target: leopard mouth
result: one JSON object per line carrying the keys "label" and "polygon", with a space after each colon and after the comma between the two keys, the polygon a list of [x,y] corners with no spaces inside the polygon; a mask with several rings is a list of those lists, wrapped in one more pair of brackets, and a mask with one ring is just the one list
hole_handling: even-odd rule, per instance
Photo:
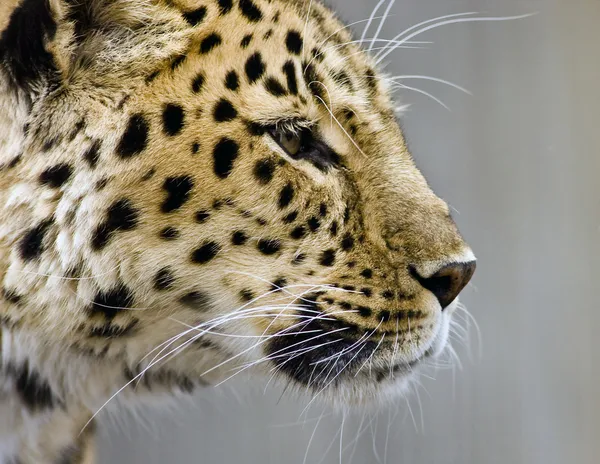
{"label": "leopard mouth", "polygon": [[[272,338],[266,349],[267,355],[278,371],[298,384],[312,391],[320,391],[327,388],[335,389],[346,384],[356,383],[377,384],[385,382],[392,382],[412,376],[416,367],[426,359],[436,354],[434,348],[430,347],[409,359],[401,359],[397,342],[393,337],[386,339],[373,331],[362,331],[358,334],[355,327],[341,327],[332,331],[332,322],[315,319],[292,335]],[[337,321],[333,325],[344,326],[343,322]]]}

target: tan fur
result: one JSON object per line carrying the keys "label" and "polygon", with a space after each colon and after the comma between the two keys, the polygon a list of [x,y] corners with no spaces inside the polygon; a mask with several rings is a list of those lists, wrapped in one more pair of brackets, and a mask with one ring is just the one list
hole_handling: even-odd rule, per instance
{"label": "tan fur", "polygon": [[[254,0],[263,19],[251,22],[236,9],[221,15],[214,1],[187,0],[170,4],[147,0],[89,1],[94,32],[77,36],[68,5],[52,0],[58,32],[48,45],[61,83],[51,90],[43,80],[28,94],[0,75],[0,188],[0,276],[6,300],[0,302],[0,317],[5,320],[3,356],[7,362],[28,362],[64,399],[77,405],[72,426],[86,420],[129,378],[122,373],[149,366],[158,346],[190,327],[223,317],[249,305],[241,296],[261,297],[250,306],[273,305],[258,316],[216,325],[201,338],[209,343],[191,345],[179,355],[155,366],[167,390],[223,380],[234,367],[257,361],[267,354],[252,338],[282,334],[299,322],[291,318],[303,314],[301,293],[316,287],[323,314],[367,334],[382,346],[370,363],[379,369],[411,363],[444,347],[450,311],[442,313],[438,300],[413,277],[415,272],[427,278],[446,264],[472,261],[472,253],[462,240],[444,202],[435,196],[414,164],[393,114],[391,99],[369,56],[363,54],[331,12],[317,2],[308,16],[308,1]],[[269,135],[252,134],[251,125],[273,126],[299,119],[318,128],[319,137],[342,158],[342,164],[321,171],[312,163],[287,156]],[[330,387],[321,395],[340,405],[378,401],[401,390],[407,377],[378,382],[359,369],[360,376]],[[134,114],[148,127],[147,143],[129,157],[119,156]],[[273,96],[264,84],[271,77],[288,88],[282,67],[291,60],[295,65],[298,95]],[[103,240],[97,238],[112,205],[123,199],[133,208]],[[224,139],[236,142],[239,150],[229,173],[218,169],[213,153]],[[194,183],[187,198],[171,211],[166,205],[168,179]],[[168,104],[183,108],[184,124],[169,136],[164,120]],[[253,52],[259,52],[267,72],[251,84],[244,65]],[[70,172],[63,184],[54,186],[42,183],[48,169],[68,165]],[[232,103],[237,113],[231,121],[216,122],[215,107],[223,97]],[[296,55],[285,47],[288,31],[302,33],[303,51]],[[204,263],[193,262],[194,253],[214,242],[219,250]],[[192,25],[184,16],[202,5],[209,8],[200,25]],[[255,173],[258,162],[272,162],[272,178],[263,183]],[[45,224],[40,242],[23,251],[24,244],[38,225]],[[168,289],[157,290],[157,275],[166,269],[174,280]],[[199,52],[205,39],[216,32],[222,42],[206,53]],[[226,74],[234,69],[238,74],[239,90],[225,88]],[[293,198],[283,207],[280,198],[288,184],[293,186]],[[167,241],[160,233],[170,227],[178,229],[178,238]],[[273,293],[272,283],[282,279],[290,289]],[[202,89],[195,93],[192,83],[200,73],[204,76]],[[189,293],[202,294],[206,300],[190,306]],[[85,157],[96,146],[98,158],[92,167]],[[244,231],[245,243],[234,244],[234,233]],[[268,372],[272,366],[259,361],[255,371]],[[246,50],[240,44],[249,32],[254,36]],[[183,335],[178,345],[198,334],[201,329]],[[350,86],[340,81],[341,72],[351,79]],[[232,356],[236,362],[214,369]],[[210,216],[202,222],[197,219],[202,210]],[[272,254],[263,248],[278,243]],[[106,308],[118,302],[127,308]],[[118,290],[121,298],[107,298]]]}

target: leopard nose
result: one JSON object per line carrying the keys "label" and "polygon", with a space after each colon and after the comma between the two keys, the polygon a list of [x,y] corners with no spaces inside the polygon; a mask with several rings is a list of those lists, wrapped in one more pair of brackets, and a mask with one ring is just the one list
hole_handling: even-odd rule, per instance
{"label": "leopard nose", "polygon": [[415,267],[411,267],[410,270],[412,275],[424,288],[432,292],[438,300],[443,310],[454,301],[459,294],[471,279],[475,271],[476,265],[476,261],[446,264],[429,277],[425,278],[419,275]]}

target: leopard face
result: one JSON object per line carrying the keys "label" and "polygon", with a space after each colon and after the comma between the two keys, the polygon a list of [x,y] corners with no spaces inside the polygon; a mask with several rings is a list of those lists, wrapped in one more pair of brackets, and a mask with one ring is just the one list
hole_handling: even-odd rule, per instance
{"label": "leopard face", "polygon": [[217,381],[244,370],[274,374],[337,404],[375,402],[401,391],[420,362],[443,351],[457,296],[475,272],[475,257],[462,239],[445,203],[433,193],[412,160],[395,115],[385,79],[331,11],[318,2],[271,0],[188,0],[169,3],[95,0],[85,7],[57,0],[46,3],[37,66],[4,51],[4,91],[16,108],[11,123],[4,121],[4,133],[19,134],[3,153],[0,186],[3,222],[0,251],[4,296],[1,314],[11,325],[38,332],[50,341],[106,359],[141,360],[158,345],[157,367],[168,366],[182,375]]}

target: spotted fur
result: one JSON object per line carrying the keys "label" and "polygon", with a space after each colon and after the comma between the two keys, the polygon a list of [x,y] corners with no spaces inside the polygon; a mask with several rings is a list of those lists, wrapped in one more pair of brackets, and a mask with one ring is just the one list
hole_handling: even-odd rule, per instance
{"label": "spotted fur", "polygon": [[[125,403],[141,395],[188,393],[197,387],[225,379],[234,369],[254,362],[253,372],[275,371],[294,384],[340,405],[378,402],[403,390],[414,365],[444,348],[453,300],[474,271],[473,255],[460,236],[444,202],[434,195],[414,164],[397,123],[385,80],[332,13],[318,2],[279,0],[20,0],[1,18],[0,55],[0,332],[0,457],[24,464],[92,462],[92,417],[116,391]],[[291,153],[276,140],[280,129],[303,141],[303,150]]]}

